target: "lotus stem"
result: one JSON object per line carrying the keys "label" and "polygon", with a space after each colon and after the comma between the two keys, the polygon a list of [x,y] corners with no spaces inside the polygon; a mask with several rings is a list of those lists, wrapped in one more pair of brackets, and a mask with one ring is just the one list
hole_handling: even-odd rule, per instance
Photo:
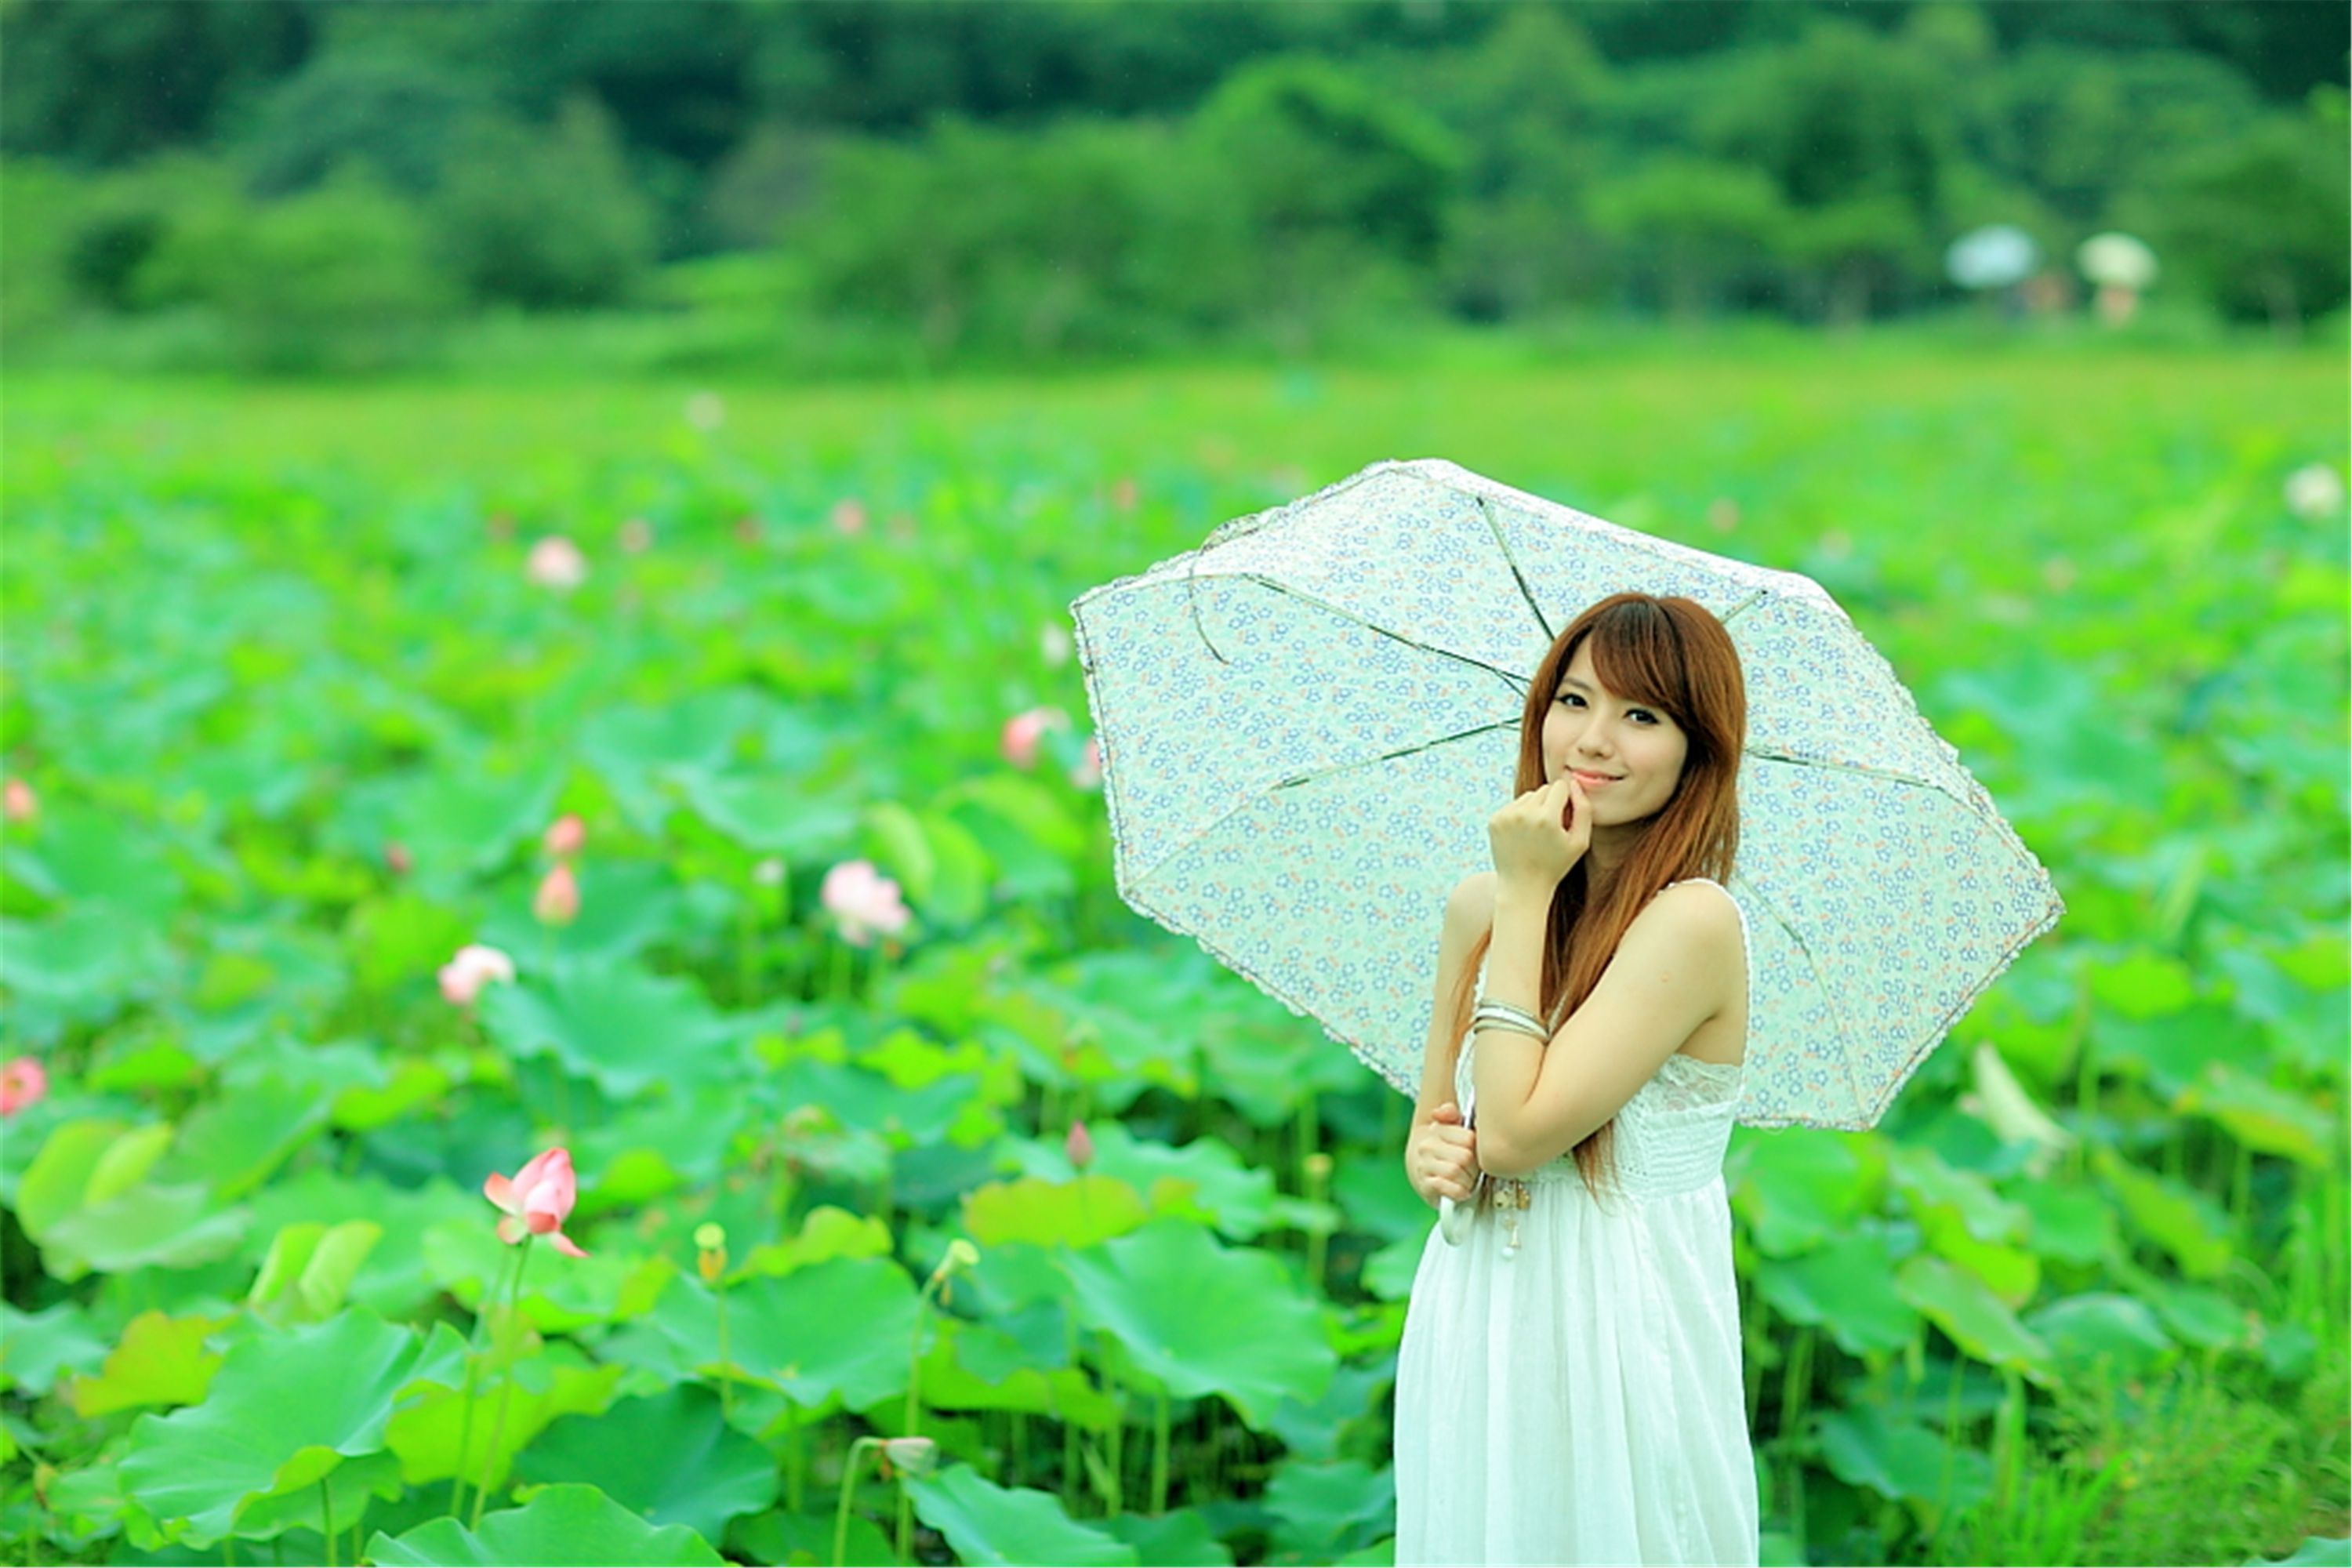
{"label": "lotus stem", "polygon": [[[467,1374],[461,1395],[460,1436],[447,1510],[452,1518],[461,1517],[467,1463],[470,1450],[470,1440],[483,1327],[488,1319],[494,1298],[487,1293],[480,1302],[467,1354]],[[519,1280],[521,1254],[520,1248],[513,1265],[508,1270],[510,1279]]]}
{"label": "lotus stem", "polygon": [[1157,1394],[1155,1402],[1151,1484],[1152,1511],[1155,1515],[1166,1513],[1168,1508],[1171,1432],[1170,1396],[1164,1386]]}
{"label": "lotus stem", "polygon": [[845,1562],[846,1538],[851,1500],[854,1493],[857,1466],[865,1451],[878,1445],[879,1440],[871,1436],[854,1439],[845,1457],[836,1511],[833,1562],[835,1568],[842,1568]]}
{"label": "lotus stem", "polygon": [[331,1496],[326,1477],[322,1476],[318,1482],[320,1500],[321,1528],[327,1568],[337,1568],[337,1556]]}
{"label": "lotus stem", "polygon": [[[506,1369],[488,1447],[484,1458],[483,1472],[477,1481],[468,1530],[478,1530],[487,1502],[490,1476],[509,1410],[515,1380],[515,1369],[510,1359]],[[535,1236],[527,1232],[518,1248],[520,1254],[512,1272],[503,1328],[509,1336],[513,1331],[519,1309],[520,1285]]]}

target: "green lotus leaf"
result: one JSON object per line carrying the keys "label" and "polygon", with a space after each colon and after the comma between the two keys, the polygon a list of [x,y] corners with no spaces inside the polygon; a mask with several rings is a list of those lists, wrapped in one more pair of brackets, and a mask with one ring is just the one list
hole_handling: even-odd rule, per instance
{"label": "green lotus leaf", "polygon": [[888,1226],[877,1217],[856,1215],[833,1205],[819,1205],[804,1215],[799,1233],[791,1238],[760,1245],[741,1258],[737,1273],[783,1276],[802,1268],[835,1258],[871,1258],[889,1256],[895,1246]]}
{"label": "green lotus leaf", "polygon": [[658,941],[675,922],[682,901],[675,872],[669,866],[596,858],[577,871],[582,903],[576,919],[558,930],[541,925],[530,912],[529,900],[520,896],[495,907],[483,921],[475,938],[517,956],[526,972],[550,967],[562,969],[588,966],[625,959]]}
{"label": "green lotus leaf", "polygon": [[1401,1156],[1383,1150],[1371,1154],[1352,1151],[1338,1153],[1331,1190],[1351,1228],[1391,1241],[1411,1240],[1417,1248],[1428,1234],[1435,1213],[1413,1190]]}
{"label": "green lotus leaf", "polygon": [[841,1258],[812,1265],[782,1278],[751,1277],[727,1285],[729,1351],[721,1356],[714,1296],[699,1280],[681,1275],[671,1281],[652,1310],[655,1326],[699,1373],[709,1376],[731,1363],[740,1376],[780,1391],[805,1411],[822,1411],[838,1401],[860,1411],[905,1390],[917,1317],[915,1287],[904,1271],[889,1259]]}
{"label": "green lotus leaf", "polygon": [[0,945],[6,952],[12,1037],[31,1045],[47,1044],[69,1026],[101,1024],[124,1009],[142,991],[167,981],[182,963],[160,929],[113,906],[94,903],[72,907],[41,921],[0,920]]}
{"label": "green lotus leaf", "polygon": [[[533,1243],[520,1279],[520,1304],[524,1318],[543,1333],[566,1332],[587,1326],[633,1319],[650,1306],[677,1268],[668,1258],[597,1247],[580,1259],[565,1257],[548,1246]],[[501,1285],[514,1259],[513,1248],[497,1237],[496,1213],[485,1200],[477,1206],[475,1217],[446,1220],[434,1226],[423,1236],[423,1257],[428,1277],[478,1312],[489,1289]]]}
{"label": "green lotus leaf", "polygon": [[1942,1258],[1916,1255],[1906,1260],[1896,1272],[1895,1288],[1904,1299],[1925,1315],[1969,1356],[1991,1365],[2011,1368],[2041,1384],[2050,1382],[2049,1347],[2019,1321],[2007,1304],[1982,1281]]}
{"label": "green lotus leaf", "polygon": [[335,1126],[353,1132],[365,1132],[390,1125],[435,1104],[448,1089],[457,1075],[439,1062],[403,1056],[391,1062],[382,1082],[350,1086],[335,1097],[330,1113]]}
{"label": "green lotus leaf", "polygon": [[1158,1516],[1125,1513],[1099,1521],[1101,1530],[1135,1549],[1139,1568],[1195,1568],[1199,1565],[1231,1568],[1235,1559],[1199,1510],[1186,1509]]}
{"label": "green lotus leaf", "polygon": [[393,1321],[408,1316],[443,1288],[426,1266],[425,1241],[436,1226],[454,1221],[475,1225],[494,1220],[478,1191],[467,1194],[438,1180],[420,1188],[400,1188],[374,1177],[344,1178],[316,1165],[274,1181],[248,1200],[253,1223],[245,1257],[259,1268],[268,1261],[261,1237],[274,1239],[289,1226],[307,1223],[332,1226],[354,1222],[376,1226],[382,1233],[354,1270],[348,1288],[347,1298]]}
{"label": "green lotus leaf", "polygon": [[385,1446],[399,1459],[403,1479],[411,1486],[449,1479],[460,1472],[494,1493],[504,1485],[515,1458],[558,1419],[594,1415],[609,1407],[626,1369],[620,1364],[591,1365],[575,1348],[559,1342],[512,1361],[509,1373],[489,1364],[478,1376],[467,1419],[468,1398],[463,1386],[427,1384],[385,1426]]}
{"label": "green lotus leaf", "polygon": [[0,1302],[0,1387],[15,1388],[35,1395],[46,1394],[63,1374],[94,1369],[101,1365],[110,1351],[109,1341],[91,1325],[85,1310],[73,1302],[60,1302],[37,1313],[26,1313],[9,1303]]}
{"label": "green lotus leaf", "polygon": [[2026,1215],[2019,1206],[2003,1199],[1985,1177],[1972,1171],[1954,1169],[1927,1149],[1897,1145],[1889,1151],[1889,1173],[1895,1185],[1925,1225],[1930,1215],[1958,1223],[1975,1240],[1990,1243],[2011,1240],[2022,1232]]}
{"label": "green lotus leaf", "polygon": [[706,1186],[719,1176],[737,1132],[755,1109],[739,1089],[713,1085],[682,1090],[658,1100],[636,1102],[583,1129],[571,1146],[577,1168],[596,1173],[596,1181],[580,1194],[580,1213],[588,1216],[617,1207],[635,1206],[682,1185]]}
{"label": "green lotus leaf", "polygon": [[1876,1142],[1863,1136],[1796,1129],[1743,1137],[1736,1154],[1738,1167],[1732,1188],[1733,1205],[1748,1223],[1758,1248],[1767,1255],[1784,1257],[1807,1252],[1845,1230],[1856,1217],[1874,1208],[1883,1161],[1876,1154]]}
{"label": "green lotus leaf", "polygon": [[408,850],[420,887],[438,889],[499,866],[519,845],[537,835],[549,817],[561,778],[551,772],[531,780],[496,776],[478,767],[449,766],[416,774],[376,779],[348,791],[338,803],[331,839],[361,859],[374,861],[388,843],[398,842]]}
{"label": "green lotus leaf", "polygon": [[519,1058],[551,1057],[567,1071],[591,1079],[616,1100],[627,1100],[656,1086],[677,1087],[711,1080],[727,1070],[722,1047],[735,1031],[688,980],[655,975],[625,963],[560,971],[544,987],[538,984],[493,984],[483,989],[478,1005],[483,1026],[503,1049]]}
{"label": "green lotus leaf", "polygon": [[1753,1276],[1759,1294],[1778,1312],[1796,1324],[1825,1327],[1843,1350],[1861,1357],[1895,1352],[1913,1342],[1919,1315],[1894,1287],[1895,1261],[1885,1236],[1874,1231],[1849,1233],[1796,1258],[1759,1258]]}
{"label": "green lotus leaf", "polygon": [[[317,1480],[258,1499],[238,1511],[233,1534],[240,1539],[263,1540],[305,1531],[319,1531],[323,1521],[331,1517],[337,1531],[345,1531],[361,1523],[375,1501],[398,1500],[403,1490],[398,1463],[389,1452],[378,1451],[341,1460]],[[320,1494],[322,1486],[327,1492],[323,1510]]]}
{"label": "green lotus leaf", "polygon": [[2167,1098],[2179,1094],[2198,1079],[2213,1059],[2215,1040],[2237,1037],[2244,1026],[2228,1009],[2210,1004],[2200,1004],[2179,1012],[2148,1018],[2112,1017],[2095,1013],[2090,1029],[2095,1066],[2147,1081]]}
{"label": "green lotus leaf", "polygon": [[184,1268],[216,1258],[236,1248],[248,1220],[243,1209],[217,1210],[211,1194],[202,1187],[142,1185],[103,1203],[74,1211],[50,1226],[40,1247],[44,1264],[57,1279],[71,1280],[92,1271],[117,1274],[145,1267]]}
{"label": "green lotus leaf", "polygon": [[235,1531],[240,1514],[258,1500],[313,1486],[345,1459],[382,1450],[385,1426],[417,1383],[447,1382],[463,1363],[464,1341],[446,1324],[425,1336],[356,1310],[317,1326],[257,1333],[230,1349],[204,1402],[164,1416],[144,1415],[132,1426],[121,1469],[123,1487],[160,1520],[184,1520],[188,1543],[202,1547]]}
{"label": "green lotus leaf", "polygon": [[857,836],[858,814],[852,805],[811,797],[792,789],[781,788],[772,775],[743,778],[688,772],[677,779],[687,804],[709,827],[751,853],[778,856],[795,862],[844,858]]}
{"label": "green lotus leaf", "polygon": [[2168,1178],[2133,1166],[2104,1145],[2092,1150],[2094,1168],[2119,1201],[2127,1219],[2138,1233],[2170,1254],[2189,1279],[2212,1280],[2225,1270],[2234,1257],[2226,1222],[2207,1198]]}
{"label": "green lotus leaf", "polygon": [[994,1326],[942,1317],[921,1368],[923,1401],[930,1408],[947,1411],[1004,1410],[1047,1415],[1095,1430],[1105,1430],[1118,1415],[1119,1405],[1080,1370],[1064,1363],[1041,1365],[1033,1349]]}
{"label": "green lotus leaf", "polygon": [[2092,992],[2100,1004],[2126,1018],[2147,1019],[2179,1013],[2189,1007],[2198,998],[2194,980],[2186,964],[2178,959],[2142,949],[2090,967]]}
{"label": "green lotus leaf", "polygon": [[2171,1285],[2157,1292],[2152,1305],[2167,1329],[2183,1342],[2207,1349],[2231,1349],[2244,1346],[2259,1327],[2259,1320],[2250,1321],[2250,1313],[2216,1290],[2188,1285]]}
{"label": "green lotus leaf", "polygon": [[343,927],[347,949],[353,956],[355,984],[364,991],[381,993],[420,982],[430,983],[438,968],[475,935],[474,921],[456,909],[435,900],[411,887],[403,887],[379,897],[362,900],[353,905]]}
{"label": "green lotus leaf", "polygon": [[1099,1529],[1072,1521],[1055,1495],[1033,1489],[999,1488],[967,1465],[955,1465],[933,1477],[908,1482],[917,1517],[940,1533],[963,1564],[1016,1568],[1022,1564],[1132,1565],[1139,1562],[1137,1550]]}
{"label": "green lotus leaf", "polygon": [[2209,1117],[2221,1124],[2238,1142],[2257,1152],[2280,1156],[2315,1170],[2326,1169],[2337,1141],[2338,1119],[2310,1100],[2281,1090],[2225,1063],[2212,1062],[2174,1103],[2175,1111]]}
{"label": "green lotus leaf", "polygon": [[2022,1185],[2016,1197],[2028,1215],[2029,1245],[2042,1258],[2079,1265],[2095,1264],[2107,1256],[2116,1238],[2112,1207],[2095,1190],[2035,1181]]}
{"label": "green lotus leaf", "polygon": [[700,1535],[682,1525],[654,1527],[590,1485],[564,1484],[538,1488],[523,1506],[485,1515],[478,1533],[444,1516],[393,1538],[378,1531],[367,1543],[367,1560],[382,1568],[726,1568],[726,1562]]}
{"label": "green lotus leaf", "polygon": [[184,1120],[168,1157],[156,1170],[159,1183],[202,1183],[222,1199],[239,1198],[258,1185],[290,1154],[315,1137],[326,1124],[331,1100],[311,1088],[271,1079],[237,1087],[197,1106]]}
{"label": "green lotus leaf", "polygon": [[1072,1181],[1052,1182],[1035,1176],[1011,1183],[992,1183],[973,1189],[965,1195],[962,1214],[964,1229],[983,1249],[1014,1242],[1041,1247],[1086,1247],[1132,1231],[1150,1216],[1143,1199],[1131,1185],[1105,1175],[1090,1174]]}
{"label": "green lotus leaf", "polygon": [[797,1058],[787,1061],[774,1078],[774,1088],[788,1104],[820,1104],[847,1127],[882,1134],[899,1146],[950,1142],[971,1148],[993,1139],[1002,1121],[987,1110],[982,1079],[979,1073],[961,1073],[938,1078],[913,1087],[900,1087],[879,1074],[845,1063]]}
{"label": "green lotus leaf", "polygon": [[[836,1520],[830,1514],[790,1514],[778,1510],[734,1522],[726,1544],[736,1560],[772,1564],[832,1564],[834,1561]],[[891,1540],[875,1521],[853,1510],[848,1521],[842,1562],[845,1568],[897,1568],[900,1562]]]}
{"label": "green lotus leaf", "polygon": [[[1090,1129],[1095,1155],[1087,1174],[1118,1179],[1150,1198],[1152,1211],[1200,1219],[1234,1240],[1252,1240],[1265,1229],[1276,1195],[1272,1173],[1247,1168],[1231,1145],[1211,1135],[1178,1148],[1137,1137],[1122,1123],[1108,1121]],[[1058,1145],[1025,1142],[1015,1149],[1027,1174],[1062,1179],[1072,1173],[1067,1158]]]}
{"label": "green lotus leaf", "polygon": [[131,821],[108,816],[68,804],[44,813],[37,839],[28,845],[12,846],[12,869],[46,897],[71,905],[94,905],[160,912],[175,909],[185,896],[184,883],[155,835]]}
{"label": "green lotus leaf", "polygon": [[278,1321],[320,1321],[339,1312],[358,1270],[383,1235],[383,1227],[370,1220],[351,1220],[331,1226],[316,1221],[298,1222],[281,1228],[272,1242],[247,1300],[258,1312]]}
{"label": "green lotus leaf", "polygon": [[1274,1543],[1278,1550],[1303,1562],[1328,1562],[1393,1533],[1395,1489],[1392,1470],[1376,1470],[1360,1461],[1344,1459],[1319,1463],[1287,1462],[1277,1468],[1267,1487],[1264,1502],[1275,1519]]}
{"label": "green lotus leaf", "polygon": [[118,1411],[152,1405],[185,1405],[201,1401],[224,1357],[206,1349],[205,1339],[225,1325],[226,1320],[204,1317],[174,1318],[152,1310],[131,1320],[99,1373],[76,1378],[67,1391],[76,1412],[87,1419]]}
{"label": "green lotus leaf", "polygon": [[[1311,1402],[1324,1393],[1337,1363],[1316,1307],[1275,1258],[1260,1251],[1223,1248],[1199,1225],[1171,1218],[1066,1258],[1080,1323],[1111,1337],[1122,1353],[1178,1397],[1223,1394],[1253,1429],[1263,1429],[1278,1402],[1286,1397]],[[1233,1331],[1239,1322],[1250,1325],[1246,1334]]]}
{"label": "green lotus leaf", "polygon": [[2025,1317],[2025,1326],[2050,1345],[2054,1363],[2072,1381],[2103,1374],[2117,1384],[2142,1377],[2175,1355],[2176,1346],[2146,1305],[2131,1298],[2110,1292],[2093,1291],[2064,1297],[2039,1308]]}
{"label": "green lotus leaf", "polygon": [[1816,1430],[1823,1460],[1838,1479],[1895,1500],[1927,1503],[1939,1511],[1968,1510],[1990,1496],[1993,1479],[1992,1464],[1983,1453],[1949,1446],[1937,1431],[1893,1417],[1875,1405],[1864,1405],[1822,1414]]}
{"label": "green lotus leaf", "polygon": [[[581,731],[581,752],[640,832],[659,834],[671,805],[662,788],[664,780],[674,780],[694,798],[706,784],[706,775],[719,774],[743,731],[758,721],[766,700],[748,690],[703,690],[676,701],[644,708],[607,708],[592,715]],[[773,775],[764,774],[755,782],[767,799],[791,799],[793,791],[778,788]]]}
{"label": "green lotus leaf", "polygon": [[148,1163],[160,1157],[170,1138],[169,1124],[154,1124],[163,1131],[160,1142],[151,1135],[140,1140],[126,1124],[100,1118],[65,1121],[52,1130],[18,1181],[15,1203],[19,1223],[30,1238],[38,1243],[58,1221],[84,1205],[93,1177],[115,1148],[135,1139],[147,1152]]}
{"label": "green lotus leaf", "polygon": [[644,1397],[621,1400],[599,1415],[558,1420],[521,1455],[516,1474],[524,1481],[578,1480],[595,1486],[619,1503],[655,1524],[685,1524],[710,1541],[723,1539],[729,1520],[769,1507],[778,1493],[778,1474],[773,1458],[764,1448],[724,1425],[719,1397],[704,1388],[688,1384]]}
{"label": "green lotus leaf", "polygon": [[[1395,1368],[1391,1361],[1360,1365],[1342,1361],[1322,1395],[1312,1403],[1287,1399],[1277,1405],[1267,1429],[1281,1439],[1290,1459],[1314,1465],[1339,1459],[1353,1428],[1379,1416],[1381,1394],[1392,1386]],[[1386,1440],[1386,1430],[1373,1435],[1376,1440]]]}

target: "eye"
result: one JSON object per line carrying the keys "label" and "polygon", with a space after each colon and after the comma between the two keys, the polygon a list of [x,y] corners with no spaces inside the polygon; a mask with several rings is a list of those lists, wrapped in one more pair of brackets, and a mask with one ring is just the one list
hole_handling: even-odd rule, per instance
{"label": "eye", "polygon": [[1628,710],[1629,716],[1649,725],[1656,725],[1660,721],[1659,716],[1651,710],[1637,708]]}
{"label": "eye", "polygon": [[1569,691],[1563,691],[1556,698],[1556,701],[1580,708],[1585,705],[1584,700],[1580,694]]}

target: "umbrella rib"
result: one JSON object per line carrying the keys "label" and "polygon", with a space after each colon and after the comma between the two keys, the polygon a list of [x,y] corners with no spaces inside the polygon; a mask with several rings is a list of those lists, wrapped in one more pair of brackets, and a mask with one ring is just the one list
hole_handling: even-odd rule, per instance
{"label": "umbrella rib", "polygon": [[1502,531],[1491,503],[1487,498],[1479,496],[1477,503],[1489,530],[1529,609],[1549,642],[1555,637],[1555,634],[1535,596]]}
{"label": "umbrella rib", "polygon": [[[1318,595],[1304,593],[1257,573],[1236,573],[1229,580],[1245,581],[1323,610],[1339,619],[1416,650],[1464,664],[1500,678],[1517,694],[1523,695],[1528,685],[1527,678],[1467,655],[1423,642],[1358,616]],[[1197,624],[1197,605],[1194,610]]]}
{"label": "umbrella rib", "polygon": [[1717,618],[1719,622],[1727,626],[1735,619],[1769,596],[1769,590],[1765,588],[1756,588],[1745,598],[1720,614]]}
{"label": "umbrella rib", "polygon": [[1837,762],[1806,757],[1789,752],[1751,745],[1745,748],[1746,754],[1762,761],[1775,762],[1803,767],[1853,773],[1888,780],[1927,789],[1943,791],[1947,786],[1914,774],[1860,763]]}
{"label": "umbrella rib", "polygon": [[[1802,937],[1777,903],[1765,895],[1753,882],[1743,880],[1743,889],[1748,896],[1785,935],[1796,950],[1824,1002],[1834,994],[1821,971],[1819,963]],[[1847,1069],[1847,1081],[1858,1109],[1861,1103],[1860,1088],[1853,1081],[1850,1052],[1844,1059]],[[1850,1034],[1848,1020],[1837,1016],[1836,1020],[1842,1037]]]}
{"label": "umbrella rib", "polygon": [[1301,773],[1277,782],[1269,787],[1273,790],[1288,789],[1407,757],[1442,746],[1500,731],[1517,729],[1519,721],[1514,719],[1484,725],[1387,752],[1375,757],[1352,761],[1318,771]]}

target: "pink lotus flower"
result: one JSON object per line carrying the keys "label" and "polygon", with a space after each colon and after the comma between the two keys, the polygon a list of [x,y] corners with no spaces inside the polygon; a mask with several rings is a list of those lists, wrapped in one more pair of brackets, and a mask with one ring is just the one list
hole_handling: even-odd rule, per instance
{"label": "pink lotus flower", "polygon": [[0,790],[0,813],[5,813],[5,819],[12,822],[30,822],[37,816],[38,805],[36,794],[28,783],[20,778],[12,777],[6,781],[4,790]]}
{"label": "pink lotus flower", "polygon": [[651,524],[644,518],[630,518],[623,522],[619,531],[618,541],[620,548],[625,554],[643,554],[651,548],[654,539]]}
{"label": "pink lotus flower", "polygon": [[412,853],[403,842],[390,841],[383,847],[383,857],[387,868],[398,877],[407,875],[413,868],[414,862]]}
{"label": "pink lotus flower", "polygon": [[1014,715],[1005,721],[1000,735],[1000,751],[1007,762],[1024,770],[1034,768],[1042,738],[1049,731],[1066,727],[1069,720],[1059,709],[1036,708]]}
{"label": "pink lotus flower", "polygon": [[506,1214],[496,1227],[500,1240],[509,1245],[519,1244],[527,1235],[546,1236],[558,1251],[576,1258],[588,1255],[562,1233],[561,1225],[570,1215],[576,1200],[576,1178],[567,1149],[558,1145],[531,1159],[512,1180],[494,1172],[484,1181],[483,1194]]}
{"label": "pink lotus flower", "polygon": [[469,944],[461,948],[437,973],[443,997],[456,1006],[471,1006],[484,985],[492,982],[513,983],[517,973],[512,960],[500,950],[483,944]]}
{"label": "pink lotus flower", "polygon": [[37,1103],[47,1096],[48,1084],[45,1070],[36,1058],[26,1056],[14,1058],[0,1068],[0,1116],[10,1116]]}
{"label": "pink lotus flower", "polygon": [[831,509],[830,521],[833,527],[845,537],[856,537],[865,531],[869,521],[867,510],[862,501],[856,498],[845,498]]}
{"label": "pink lotus flower", "polygon": [[526,577],[535,584],[567,593],[579,587],[588,574],[588,561],[576,544],[562,535],[548,535],[534,542],[526,561]]}
{"label": "pink lotus flower", "polygon": [[844,938],[856,947],[870,945],[874,933],[893,934],[904,928],[910,917],[894,880],[880,876],[871,862],[858,860],[837,864],[829,869],[820,889],[823,906],[838,919]]}
{"label": "pink lotus flower", "polygon": [[1093,1162],[1095,1152],[1092,1139],[1083,1121],[1074,1121],[1069,1128],[1066,1140],[1066,1153],[1075,1170],[1084,1172]]}
{"label": "pink lotus flower", "polygon": [[543,835],[543,847],[548,853],[559,858],[568,858],[578,854],[584,845],[585,831],[583,820],[576,813],[566,813],[552,823]]}
{"label": "pink lotus flower", "polygon": [[1099,737],[1089,736],[1079,761],[1069,772],[1069,781],[1077,789],[1092,791],[1100,787],[1103,779]]}
{"label": "pink lotus flower", "polygon": [[577,918],[581,905],[581,893],[575,872],[568,860],[560,860],[545,876],[536,892],[533,902],[533,914],[543,924],[559,926],[568,924]]}

